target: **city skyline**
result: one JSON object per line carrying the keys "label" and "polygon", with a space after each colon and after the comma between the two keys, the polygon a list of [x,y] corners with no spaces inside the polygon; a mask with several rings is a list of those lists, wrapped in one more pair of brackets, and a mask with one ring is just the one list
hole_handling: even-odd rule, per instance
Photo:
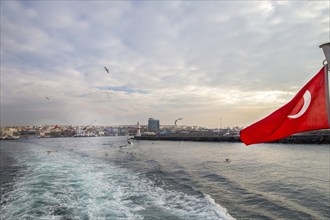
{"label": "city skyline", "polygon": [[142,124],[147,124],[150,117],[158,119],[162,125],[172,125],[177,118],[184,118],[178,123],[190,126],[196,125],[209,128],[247,126],[269,114],[291,100],[301,87],[321,69],[324,55],[319,45],[330,41],[330,3],[326,1],[278,1],[221,1],[217,2],[179,1],[162,2],[108,1],[83,2],[79,1],[53,1],[49,2],[31,1],[1,1],[1,127],[9,126],[49,124],[88,125],[96,120],[95,126],[135,124],[138,120]]}

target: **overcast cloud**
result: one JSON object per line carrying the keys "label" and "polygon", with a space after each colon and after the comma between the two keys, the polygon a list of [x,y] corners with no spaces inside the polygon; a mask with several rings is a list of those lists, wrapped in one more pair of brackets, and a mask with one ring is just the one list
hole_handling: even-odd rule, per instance
{"label": "overcast cloud", "polygon": [[[159,118],[161,124],[174,124],[174,119],[183,118],[180,124],[205,126],[211,128],[219,127],[221,117],[222,126],[246,126],[264,117],[290,100],[301,87],[321,69],[324,56],[319,45],[330,41],[330,5],[328,1],[180,1],[1,1],[1,126],[12,125],[65,124],[85,125],[97,119],[96,125],[113,125],[142,123],[146,124],[149,117]],[[109,74],[104,70],[105,65],[109,70]]]}

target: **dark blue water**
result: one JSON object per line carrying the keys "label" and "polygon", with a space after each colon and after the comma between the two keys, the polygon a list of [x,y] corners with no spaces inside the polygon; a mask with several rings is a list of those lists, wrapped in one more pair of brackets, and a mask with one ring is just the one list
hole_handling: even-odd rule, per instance
{"label": "dark blue water", "polygon": [[[74,138],[40,139],[13,141],[1,141],[1,172],[0,176],[1,190],[1,219],[234,219],[330,219],[330,145],[296,145],[264,144],[247,147],[240,143],[214,143],[151,141],[134,141],[133,146],[118,148],[127,142],[125,137],[108,137],[104,138]],[[227,157],[230,162],[224,162]]]}

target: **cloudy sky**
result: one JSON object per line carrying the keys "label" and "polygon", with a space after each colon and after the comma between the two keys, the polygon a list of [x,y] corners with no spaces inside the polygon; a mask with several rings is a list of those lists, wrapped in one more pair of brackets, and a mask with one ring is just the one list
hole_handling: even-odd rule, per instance
{"label": "cloudy sky", "polygon": [[[174,119],[183,118],[179,124],[204,126],[210,128],[222,127],[233,126],[246,126],[262,118],[286,103],[321,69],[324,55],[319,45],[330,41],[330,1],[138,1],[1,1],[1,126],[14,125],[64,124],[85,125],[97,120],[96,125],[119,125],[140,123],[146,124],[149,117],[159,119],[161,124],[174,124]],[[109,74],[104,70],[105,65],[109,70]]]}

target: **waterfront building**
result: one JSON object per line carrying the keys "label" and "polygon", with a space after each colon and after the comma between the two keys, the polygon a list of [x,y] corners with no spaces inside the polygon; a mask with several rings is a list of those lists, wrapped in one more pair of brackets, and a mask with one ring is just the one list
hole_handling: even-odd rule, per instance
{"label": "waterfront building", "polygon": [[148,131],[151,132],[157,132],[155,133],[159,132],[160,129],[159,120],[151,118],[149,118],[148,121]]}
{"label": "waterfront building", "polygon": [[1,129],[1,139],[17,139],[19,137],[18,134],[18,129],[14,128],[12,128],[8,127],[8,128]]}
{"label": "waterfront building", "polygon": [[139,121],[137,123],[137,131],[135,135],[136,137],[140,137],[141,135],[141,127]]}

